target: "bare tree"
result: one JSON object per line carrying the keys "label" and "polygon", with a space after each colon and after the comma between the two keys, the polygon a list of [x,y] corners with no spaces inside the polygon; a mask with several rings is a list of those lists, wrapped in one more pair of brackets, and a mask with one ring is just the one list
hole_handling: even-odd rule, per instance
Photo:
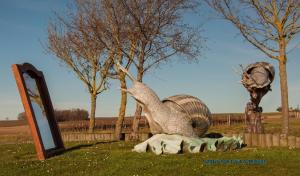
{"label": "bare tree", "polygon": [[[188,58],[194,59],[199,53],[199,48],[202,46],[197,43],[198,39],[198,33],[188,26],[181,22],[183,11],[197,7],[198,3],[193,0],[183,0],[165,1],[157,0],[153,1],[139,0],[96,0],[97,5],[97,9],[95,13],[91,13],[92,25],[98,42],[102,44],[108,51],[112,53],[114,58],[117,60],[127,69],[134,63],[138,71],[137,77],[138,81],[142,81],[143,76],[145,72],[164,61],[166,61],[174,55],[182,54]],[[126,92],[121,92],[121,101],[118,120],[117,119],[115,135],[118,140],[120,136],[121,129],[125,114],[127,98]],[[126,81],[124,73],[119,70],[112,70],[109,75],[120,80],[121,89],[126,89]],[[136,117],[133,126],[133,134],[136,134],[142,109],[137,105]],[[86,9],[90,8],[87,2]]]}
{"label": "bare tree", "polygon": [[97,95],[101,93],[107,89],[107,83],[108,73],[113,63],[113,53],[107,51],[103,45],[95,40],[96,38],[93,27],[93,19],[89,18],[90,14],[97,13],[97,8],[99,4],[95,1],[86,1],[78,0],[75,4],[75,10],[71,9],[66,13],[68,17],[64,18],[58,15],[55,22],[49,24],[48,31],[48,51],[56,55],[58,59],[76,74],[79,79],[83,82],[90,94],[91,102],[90,119],[89,132],[93,132],[95,124],[95,116]]}
{"label": "bare tree", "polygon": [[229,0],[205,0],[210,7],[223,17],[234,25],[240,32],[244,38],[268,57],[277,60],[279,63],[279,70],[281,93],[282,115],[282,132],[285,136],[288,134],[289,126],[288,91],[286,67],[287,59],[287,47],[291,41],[300,30],[299,18],[300,18],[300,0],[239,0],[235,1]]}
{"label": "bare tree", "polygon": [[[135,56],[133,59],[133,63],[137,69],[137,81],[142,82],[144,74],[152,68],[158,66],[158,65],[171,59],[175,55],[179,55],[192,60],[197,60],[197,57],[200,53],[201,44],[199,42],[199,31],[182,22],[183,16],[186,11],[195,9],[198,5],[197,1],[191,0],[155,0],[151,1],[141,0],[138,1],[134,0],[120,0],[128,14],[128,18],[132,19],[131,24],[137,29],[135,34],[136,38]],[[137,103],[135,115],[133,122],[132,133],[131,138],[136,139],[137,138],[138,126],[141,116],[142,108]]]}
{"label": "bare tree", "polygon": [[[113,54],[113,57],[127,69],[128,69],[132,63],[133,58],[135,54],[136,42],[137,39],[135,29],[131,22],[132,20],[128,15],[128,13],[120,2],[120,0],[98,0],[97,13],[93,13],[89,18],[93,20],[93,28],[96,35],[96,40],[104,46],[107,50]],[[118,119],[117,119],[115,131],[115,139],[119,140],[121,136],[121,132],[124,120],[126,110],[127,98],[127,93],[121,90],[121,99]],[[110,69],[109,74],[109,78],[119,79],[121,89],[127,89],[126,83],[125,74],[121,71],[117,69]]]}
{"label": "bare tree", "polygon": [[[49,33],[60,34],[58,35],[52,35],[60,39],[66,38],[68,32],[64,32],[67,27],[69,31],[77,30],[81,33],[87,33],[90,38],[89,43],[94,49],[98,48],[100,55],[110,58],[103,60],[110,61],[98,65],[100,76],[103,80],[107,77],[120,79],[121,88],[126,89],[126,81],[124,73],[119,70],[113,70],[111,66],[112,58],[117,59],[127,70],[133,64],[137,67],[138,73],[137,78],[141,82],[145,72],[163,62],[168,60],[171,56],[183,54],[187,58],[194,60],[199,53],[200,43],[197,43],[199,34],[188,26],[182,23],[182,15],[186,10],[195,8],[198,3],[193,0],[185,0],[163,1],[159,0],[151,1],[141,0],[137,1],[131,0],[97,0],[93,1],[83,0],[78,0],[76,5],[80,7],[76,15],[71,15],[71,22],[59,17],[60,25],[50,25],[49,29]],[[121,92],[121,103],[119,113],[119,117],[117,121],[115,134],[117,139],[119,139],[126,109],[127,96],[126,92]],[[141,108],[137,106],[137,110],[133,130],[136,134],[141,111]],[[81,18],[84,26],[80,27],[76,26],[77,18]],[[57,28],[62,26],[64,27],[63,33]],[[80,73],[78,78],[82,79]],[[104,72],[106,77],[102,77]],[[53,44],[54,47],[59,45]],[[72,47],[70,50],[75,51]],[[103,81],[104,86],[106,81]],[[78,62],[77,57],[75,61]],[[65,46],[65,44],[60,45]]]}

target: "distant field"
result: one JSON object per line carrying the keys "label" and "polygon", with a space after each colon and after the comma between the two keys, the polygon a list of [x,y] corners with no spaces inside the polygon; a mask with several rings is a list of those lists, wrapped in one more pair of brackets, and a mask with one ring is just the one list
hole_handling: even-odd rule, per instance
{"label": "distant field", "polygon": [[4,120],[6,121],[2,120],[4,121],[0,121],[0,128],[3,127],[9,127],[18,126],[27,125],[27,121],[19,120]]}

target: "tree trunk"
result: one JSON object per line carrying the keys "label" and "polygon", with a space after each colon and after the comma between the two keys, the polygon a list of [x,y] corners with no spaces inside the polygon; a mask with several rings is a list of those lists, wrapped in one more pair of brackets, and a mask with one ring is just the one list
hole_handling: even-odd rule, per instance
{"label": "tree trunk", "polygon": [[287,77],[286,68],[286,64],[285,60],[280,60],[279,63],[279,69],[280,81],[281,95],[282,113],[282,135],[283,133],[286,137],[288,135],[289,127],[289,113],[288,96],[288,92]]}
{"label": "tree trunk", "polygon": [[137,102],[136,107],[135,115],[134,117],[132,127],[131,140],[135,141],[138,140],[138,136],[139,124],[141,117],[142,112],[142,108]]}
{"label": "tree trunk", "polygon": [[289,114],[288,95],[287,75],[286,70],[286,60],[287,62],[286,53],[286,42],[285,38],[284,38],[281,30],[280,29],[279,46],[279,71],[280,81],[281,95],[282,115],[282,132],[283,136],[281,137],[286,137],[288,136],[289,128]]}
{"label": "tree trunk", "polygon": [[[136,104],[136,108],[135,115],[133,120],[131,136],[130,136],[132,141],[138,140],[138,134],[139,124],[141,117],[142,112],[142,108],[137,102]],[[138,72],[137,81],[142,82],[143,72],[143,70],[142,69],[138,69]]]}
{"label": "tree trunk", "polygon": [[95,122],[95,117],[96,103],[97,95],[92,93],[91,94],[91,107],[90,116],[89,129],[89,133],[93,133],[94,132]]}
{"label": "tree trunk", "polygon": [[[116,123],[115,134],[115,138],[116,140],[120,140],[121,138],[121,134],[122,128],[124,121],[125,114],[126,110],[127,98],[127,93],[125,91],[121,91],[121,102],[119,111],[119,115]],[[120,72],[119,75],[120,82],[122,90],[123,89],[127,89],[126,83],[125,74],[124,72]]]}

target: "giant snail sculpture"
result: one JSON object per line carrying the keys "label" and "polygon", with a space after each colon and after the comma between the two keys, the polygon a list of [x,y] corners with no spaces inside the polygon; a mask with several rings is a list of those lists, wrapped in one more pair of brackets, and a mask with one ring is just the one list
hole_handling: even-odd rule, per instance
{"label": "giant snail sculpture", "polygon": [[161,101],[155,92],[150,87],[143,83],[139,82],[124,68],[117,62],[114,64],[129,77],[133,84],[129,89],[120,89],[130,94],[142,107],[146,118],[149,124],[150,130],[153,135],[152,137],[134,147],[133,151],[138,152],[145,152],[149,149],[157,155],[164,153],[174,154],[186,151],[192,153],[198,153],[207,150],[211,151],[222,150],[224,151],[237,149],[242,147],[243,141],[240,137],[236,136],[230,137],[224,137],[220,134],[220,136],[211,138],[207,135],[204,136],[212,122],[212,117],[209,109],[201,100],[193,96],[187,95],[176,95],[166,98]]}
{"label": "giant snail sculpture", "polygon": [[149,149],[156,154],[160,154],[165,153],[174,154],[186,151],[192,153],[201,152],[207,150],[211,151],[222,150],[224,151],[237,149],[242,147],[243,141],[240,137],[236,136],[230,137],[224,137],[220,134],[211,138],[210,134],[203,135],[206,133],[212,122],[212,118],[211,113],[207,106],[199,99],[193,96],[187,95],[176,95],[166,98],[161,101],[155,92],[150,87],[143,83],[139,82],[124,68],[117,62],[115,62],[118,69],[124,72],[129,77],[133,84],[129,89],[120,89],[130,94],[142,107],[146,118],[149,124],[150,130],[153,135],[152,137],[134,147],[133,151],[138,152],[145,152]]}
{"label": "giant snail sculpture", "polygon": [[150,87],[143,83],[139,82],[124,68],[118,63],[116,63],[117,67],[120,69],[129,77],[133,84],[131,88],[126,89],[122,89],[122,91],[125,91],[131,95],[142,107],[146,118],[149,124],[151,133],[154,134],[177,134],[182,135],[188,137],[200,137],[204,135],[207,131],[211,123],[211,115],[210,111],[206,105],[199,99],[193,96],[187,95],[175,95],[167,98],[161,101],[157,95]]}

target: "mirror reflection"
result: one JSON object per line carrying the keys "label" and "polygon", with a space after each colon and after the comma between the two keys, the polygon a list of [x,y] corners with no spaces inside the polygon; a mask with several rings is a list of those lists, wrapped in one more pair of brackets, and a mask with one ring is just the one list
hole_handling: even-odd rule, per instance
{"label": "mirror reflection", "polygon": [[56,147],[54,141],[50,128],[49,124],[44,107],[42,101],[36,82],[36,80],[26,73],[23,73],[23,76],[27,90],[34,113],[41,137],[43,145],[45,150],[51,149]]}

